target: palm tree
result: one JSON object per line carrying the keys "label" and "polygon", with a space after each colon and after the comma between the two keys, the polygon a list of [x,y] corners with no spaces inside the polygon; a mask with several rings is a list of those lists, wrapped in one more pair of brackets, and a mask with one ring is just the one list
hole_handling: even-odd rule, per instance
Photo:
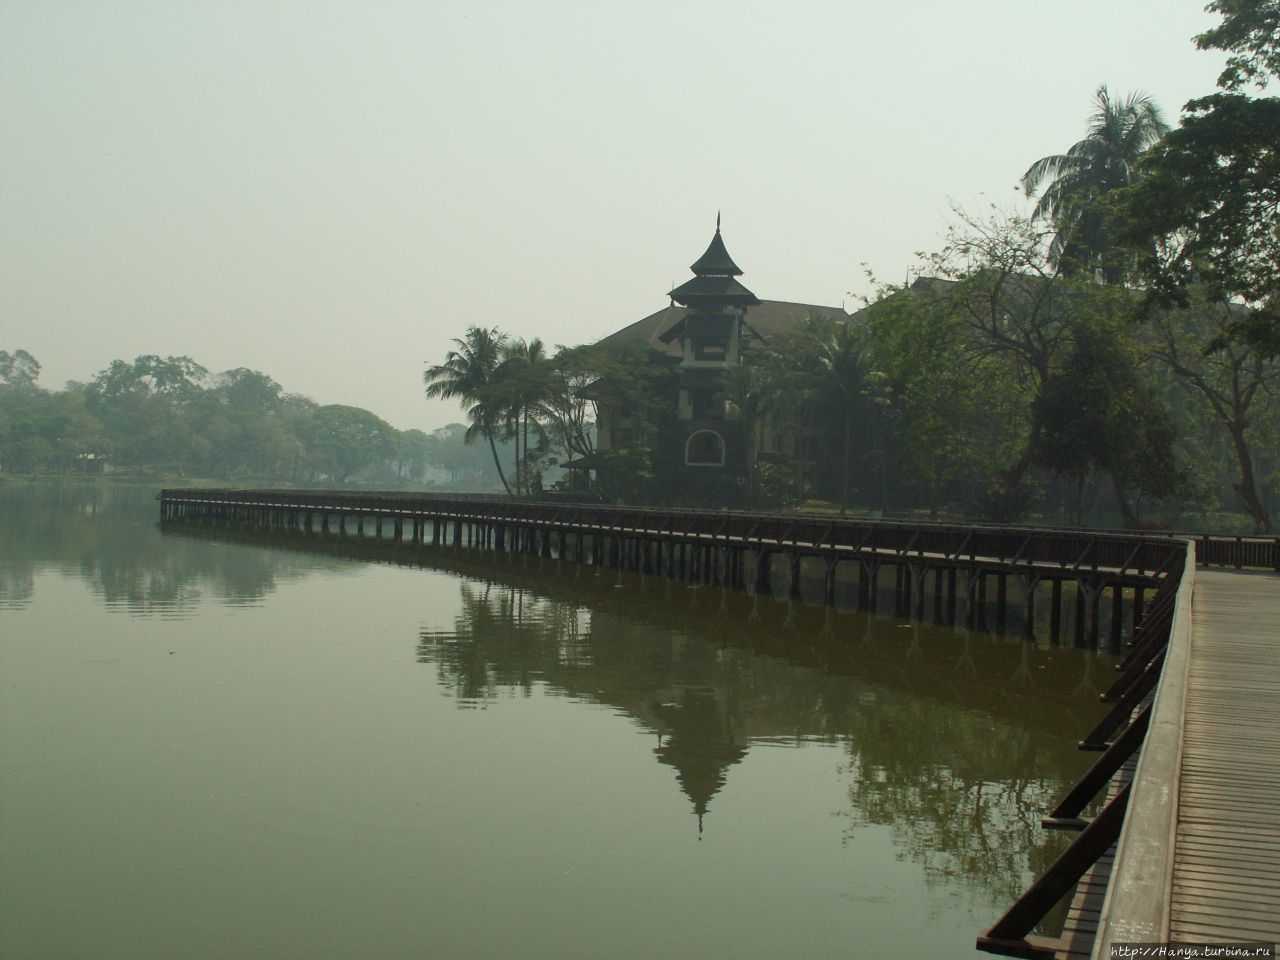
{"label": "palm tree", "polygon": [[843,449],[843,468],[841,494],[841,514],[848,511],[852,424],[865,396],[868,377],[866,337],[846,324],[835,324],[818,343],[817,363],[818,395],[824,399],[824,408],[844,411]]}
{"label": "palm tree", "polygon": [[467,412],[470,423],[464,439],[468,443],[482,435],[489,443],[494,462],[505,490],[510,496],[511,490],[496,450],[495,435],[502,411],[496,400],[497,372],[508,337],[497,329],[471,326],[461,339],[454,339],[455,348],[448,352],[443,363],[429,367],[423,374],[427,398],[456,399],[469,406]]}
{"label": "palm tree", "polygon": [[1100,276],[1105,282],[1117,282],[1123,272],[1113,253],[1105,209],[1098,202],[1106,192],[1131,184],[1135,177],[1135,167],[1138,157],[1170,130],[1157,106],[1146,93],[1134,92],[1121,101],[1114,101],[1104,84],[1095,93],[1095,110],[1089,119],[1088,133],[1064,154],[1051,155],[1034,162],[1020,180],[1027,197],[1033,196],[1045,183],[1031,218],[1052,220],[1057,231],[1049,251],[1051,264],[1066,273],[1081,271]]}
{"label": "palm tree", "polygon": [[540,418],[550,390],[553,370],[543,342],[539,337],[527,342],[523,338],[503,345],[500,354],[502,358],[494,376],[506,425],[504,434],[515,441],[517,493],[531,493],[533,476],[529,444],[531,427],[537,435],[539,448],[545,440],[545,430]]}

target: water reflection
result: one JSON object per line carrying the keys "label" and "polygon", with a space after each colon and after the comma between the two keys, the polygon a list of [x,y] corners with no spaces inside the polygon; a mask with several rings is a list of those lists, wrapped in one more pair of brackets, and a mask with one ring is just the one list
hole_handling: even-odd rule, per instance
{"label": "water reflection", "polygon": [[1089,763],[1073,743],[1097,717],[1110,658],[1087,651],[1023,643],[1016,639],[875,617],[600,570],[547,559],[495,555],[465,549],[380,543],[335,535],[282,537],[253,530],[180,525],[167,529],[174,537],[270,544],[279,549],[432,569],[459,576],[459,608],[450,629],[422,629],[416,652],[462,709],[480,709],[500,698],[530,694],[536,686],[561,696],[606,706],[653,734],[656,761],[670,767],[699,827],[712,830],[716,800],[750,750],[821,743],[840,745],[848,780],[847,839],[866,825],[888,826],[902,855],[917,861],[935,882],[964,881],[976,899],[1010,900],[1059,853],[1067,838],[1042,830],[1038,820]]}
{"label": "water reflection", "polygon": [[0,607],[22,608],[33,599],[37,571],[48,568],[80,579],[108,606],[141,616],[185,618],[208,596],[232,605],[257,605],[281,583],[315,570],[342,566],[329,558],[257,551],[231,557],[202,545],[138,535],[154,528],[157,519],[156,488],[82,483],[14,484],[0,484],[0,528],[4,533],[4,549],[0,553]]}
{"label": "water reflection", "polygon": [[[1073,743],[1102,711],[1096,700],[1111,661],[1091,653],[841,611],[529,557],[217,526],[158,525],[152,489],[0,487],[0,605],[32,608],[13,617],[20,641],[1,646],[27,698],[0,700],[24,725],[8,747],[34,771],[64,764],[68,779],[6,777],[17,810],[83,809],[74,870],[47,858],[75,817],[31,815],[14,835],[30,836],[11,889],[37,889],[26,876],[79,876],[99,891],[116,889],[86,865],[122,863],[116,836],[155,836],[211,865],[205,892],[234,891],[223,915],[243,916],[261,903],[260,931],[310,928],[317,915],[341,921],[341,909],[290,911],[272,899],[280,889],[324,887],[353,915],[395,914],[411,945],[452,929],[451,956],[493,922],[488,903],[517,918],[531,891],[581,905],[599,893],[599,942],[640,914],[665,918],[651,953],[711,955],[732,931],[717,919],[746,904],[786,898],[787,936],[802,939],[821,927],[807,953],[881,936],[864,954],[882,957],[907,934],[921,938],[935,910],[950,917],[911,956],[967,955],[974,930],[1000,911],[1067,838],[1040,830],[1038,819],[1089,759]],[[62,599],[151,618],[145,624],[76,609],[87,635],[106,626],[122,659],[108,670],[97,666],[94,643],[44,642]],[[736,955],[786,955],[753,920],[746,909]],[[69,898],[42,900],[38,915],[14,900],[9,912],[43,937]],[[160,883],[128,885],[130,910],[99,896],[100,918],[139,916],[132,905],[155,902]],[[320,580],[229,619],[219,607],[260,603],[284,583],[317,574]],[[178,876],[188,858],[161,854],[136,876]],[[551,955],[572,937],[548,928],[521,955]],[[428,896],[454,923],[417,915],[414,897]],[[359,891],[342,880],[350,863],[366,865]],[[192,927],[191,916],[174,910],[172,929]],[[395,564],[423,574],[371,569],[365,563]],[[567,757],[559,736],[588,746]],[[683,953],[672,937],[702,937]],[[79,728],[68,703],[86,704]],[[228,948],[191,955],[248,955]],[[507,856],[517,839],[528,859]],[[569,876],[586,864],[590,881]]]}

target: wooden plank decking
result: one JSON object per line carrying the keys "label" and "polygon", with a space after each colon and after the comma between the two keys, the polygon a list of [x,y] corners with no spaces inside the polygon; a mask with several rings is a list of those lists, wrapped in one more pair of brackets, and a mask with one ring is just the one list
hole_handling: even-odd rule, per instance
{"label": "wooden plank decking", "polygon": [[1280,574],[1200,571],[1195,582],[1170,909],[1170,939],[1177,941],[1259,940],[1280,943]]}

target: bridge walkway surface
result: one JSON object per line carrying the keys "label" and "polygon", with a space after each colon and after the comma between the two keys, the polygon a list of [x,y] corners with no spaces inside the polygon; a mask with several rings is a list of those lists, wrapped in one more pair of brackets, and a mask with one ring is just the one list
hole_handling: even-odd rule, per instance
{"label": "bridge walkway surface", "polygon": [[1213,571],[1196,572],[1188,669],[1170,900],[1170,938],[1175,941],[1257,940],[1280,943],[1280,574]]}

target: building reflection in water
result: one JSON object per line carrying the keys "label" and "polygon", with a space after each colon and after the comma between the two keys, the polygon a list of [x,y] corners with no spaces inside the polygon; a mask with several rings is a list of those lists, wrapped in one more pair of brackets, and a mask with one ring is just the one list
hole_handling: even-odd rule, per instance
{"label": "building reflection in water", "polygon": [[[170,526],[154,550],[115,555],[109,549],[80,572],[109,603],[121,597],[133,613],[176,613],[208,591],[222,602],[252,602],[284,581],[357,561],[394,563],[458,576],[459,604],[450,630],[424,630],[417,639],[416,658],[435,667],[438,681],[464,710],[534,690],[601,705],[626,718],[653,736],[655,759],[670,769],[699,829],[714,829],[714,814],[734,771],[756,749],[824,743],[840,749],[848,793],[846,836],[869,824],[887,826],[900,850],[938,879],[961,877],[999,899],[1010,899],[1062,849],[1063,837],[1041,830],[1038,820],[1089,762],[1074,743],[1099,715],[1098,695],[1107,678],[1109,658],[1087,651],[1023,643],[1016,639],[877,617],[603,571],[553,560],[360,540],[350,536],[282,536],[249,528]],[[33,564],[73,568],[78,547],[67,540],[9,559],[6,584],[20,586]],[[260,550],[208,550],[209,542],[270,548]]]}
{"label": "building reflection in water", "polygon": [[729,592],[691,606],[684,585],[642,591],[637,577],[616,588],[613,575],[578,574],[555,561],[517,560],[497,582],[479,558],[443,551],[437,560],[470,579],[460,582],[460,607],[453,630],[423,631],[417,652],[464,707],[475,707],[512,689],[539,686],[553,694],[605,704],[655,734],[657,759],[671,768],[702,829],[733,769],[755,747],[823,742],[842,746],[849,786],[848,835],[866,824],[888,825],[898,846],[937,879],[962,877],[1001,896],[1016,896],[1028,875],[1042,869],[1060,850],[1064,838],[1044,832],[1038,820],[1088,763],[1073,742],[1098,714],[1097,696],[1107,671],[1094,666],[1093,652],[1026,644],[1015,639],[820,609]]}

